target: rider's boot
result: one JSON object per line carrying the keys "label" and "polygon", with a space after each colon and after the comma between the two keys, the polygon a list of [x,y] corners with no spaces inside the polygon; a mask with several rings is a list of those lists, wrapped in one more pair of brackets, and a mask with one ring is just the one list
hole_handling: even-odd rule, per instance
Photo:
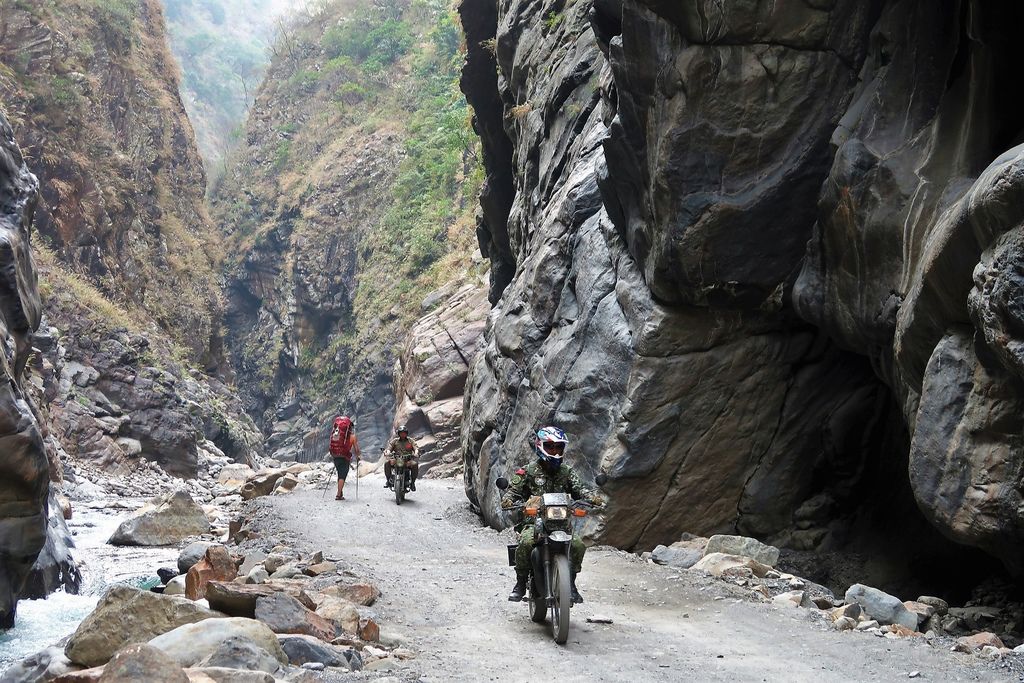
{"label": "rider's boot", "polygon": [[571,599],[573,604],[578,604],[584,601],[582,597],[577,588],[576,581],[577,574],[573,573],[571,577]]}
{"label": "rider's boot", "polygon": [[527,587],[527,576],[525,575],[517,574],[516,582],[514,587],[508,597],[508,600],[514,602],[518,602],[522,601],[526,593]]}

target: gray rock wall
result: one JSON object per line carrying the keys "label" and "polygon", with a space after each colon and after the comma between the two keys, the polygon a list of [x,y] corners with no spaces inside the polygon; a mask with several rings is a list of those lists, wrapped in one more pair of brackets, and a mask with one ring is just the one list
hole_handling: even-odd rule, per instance
{"label": "gray rock wall", "polygon": [[0,115],[0,327],[0,373],[2,377],[0,384],[0,629],[13,626],[18,597],[25,587],[31,568],[47,539],[49,471],[45,448],[37,419],[22,387],[24,370],[31,346],[31,334],[40,324],[41,308],[34,262],[30,246],[30,233],[38,186],[36,178],[28,171],[5,116]]}
{"label": "gray rock wall", "polygon": [[[953,540],[987,549],[1014,566],[1020,447],[1017,427],[983,405],[994,382],[1008,401],[1020,395],[1017,329],[1016,149],[982,172],[1022,131],[1010,103],[997,103],[1013,71],[1005,25],[1020,18],[1012,3],[844,2],[817,4],[604,1],[589,5],[501,1],[488,37],[482,26],[489,2],[465,0],[469,55],[463,86],[477,113],[491,189],[505,187],[507,157],[513,170],[511,209],[484,197],[479,230],[497,265],[506,244],[517,265],[509,284],[493,279],[495,309],[469,379],[463,435],[467,495],[491,524],[502,525],[493,480],[531,458],[527,439],[537,423],[560,423],[571,435],[570,457],[587,478],[605,469],[611,501],[602,532],[605,541],[639,549],[676,540],[680,532],[741,531],[794,548],[824,550],[856,544],[858,534],[892,534],[879,510],[895,512],[914,548],[943,543],[923,519]],[[487,77],[489,59],[497,64],[497,80]]]}

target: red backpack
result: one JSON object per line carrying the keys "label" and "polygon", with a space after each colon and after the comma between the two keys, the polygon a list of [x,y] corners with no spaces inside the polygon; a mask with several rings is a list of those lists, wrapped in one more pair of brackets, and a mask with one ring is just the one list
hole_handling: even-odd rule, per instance
{"label": "red backpack", "polygon": [[330,440],[329,450],[332,457],[343,457],[351,461],[352,438],[352,422],[350,418],[346,416],[341,416],[335,418]]}

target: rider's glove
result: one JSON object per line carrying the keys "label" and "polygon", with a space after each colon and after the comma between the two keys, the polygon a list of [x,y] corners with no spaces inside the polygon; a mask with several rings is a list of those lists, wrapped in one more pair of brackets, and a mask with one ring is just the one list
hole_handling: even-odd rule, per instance
{"label": "rider's glove", "polygon": [[596,494],[590,497],[590,503],[596,506],[603,506],[605,502],[604,498],[600,495]]}
{"label": "rider's glove", "polygon": [[512,508],[514,504],[513,503],[510,499],[503,499],[501,502],[501,508],[507,510]]}

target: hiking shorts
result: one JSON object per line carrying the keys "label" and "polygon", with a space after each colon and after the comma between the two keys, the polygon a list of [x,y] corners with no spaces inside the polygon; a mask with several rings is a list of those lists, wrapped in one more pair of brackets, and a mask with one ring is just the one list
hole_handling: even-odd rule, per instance
{"label": "hiking shorts", "polygon": [[338,479],[343,481],[347,478],[350,468],[351,462],[347,459],[343,457],[334,457],[333,459],[338,475]]}

